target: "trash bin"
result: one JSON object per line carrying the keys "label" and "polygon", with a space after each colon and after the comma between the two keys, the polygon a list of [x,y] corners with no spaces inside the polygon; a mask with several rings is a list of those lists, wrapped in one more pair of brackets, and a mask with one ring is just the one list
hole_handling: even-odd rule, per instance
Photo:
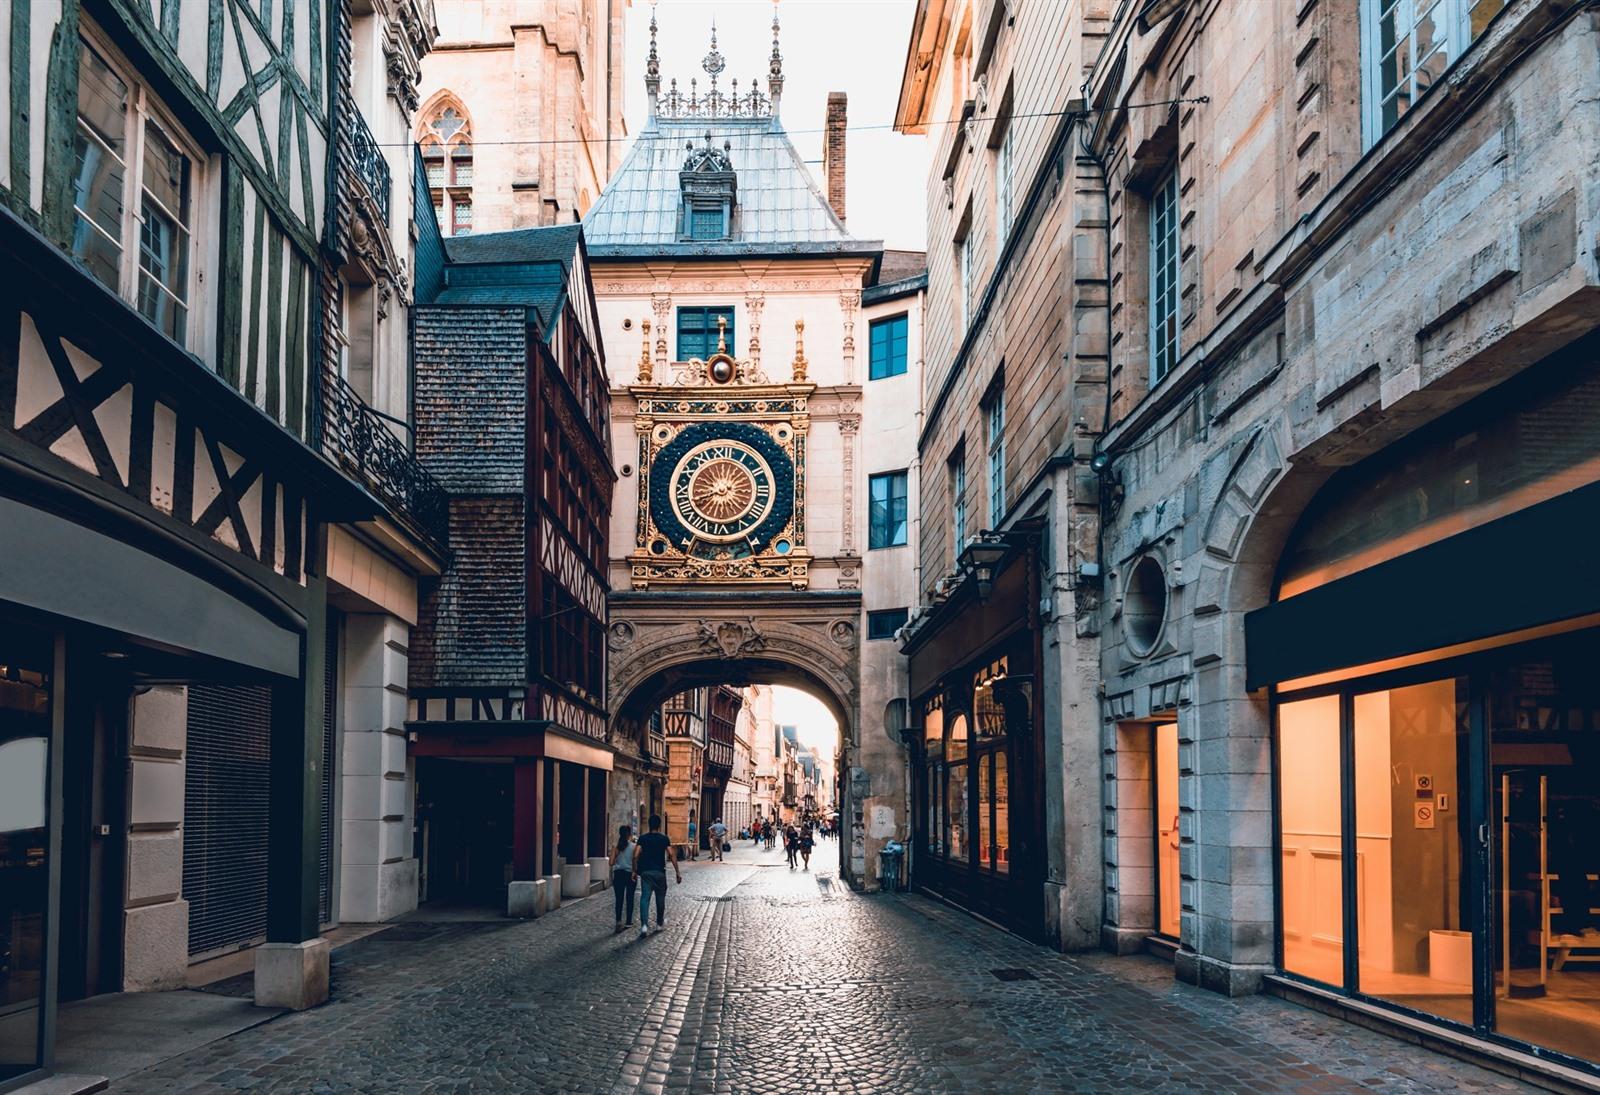
{"label": "trash bin", "polygon": [[897,842],[888,842],[880,852],[880,868],[879,872],[880,890],[884,892],[901,892],[905,889],[904,874],[904,847]]}

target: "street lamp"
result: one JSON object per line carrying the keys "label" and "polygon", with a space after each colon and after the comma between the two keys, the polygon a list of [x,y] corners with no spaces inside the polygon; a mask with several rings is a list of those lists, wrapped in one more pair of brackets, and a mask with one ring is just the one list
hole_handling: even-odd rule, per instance
{"label": "street lamp", "polygon": [[970,540],[961,552],[958,562],[962,570],[972,576],[976,583],[979,601],[986,600],[992,590],[993,582],[999,563],[1009,551],[1009,545],[1002,534],[985,529]]}

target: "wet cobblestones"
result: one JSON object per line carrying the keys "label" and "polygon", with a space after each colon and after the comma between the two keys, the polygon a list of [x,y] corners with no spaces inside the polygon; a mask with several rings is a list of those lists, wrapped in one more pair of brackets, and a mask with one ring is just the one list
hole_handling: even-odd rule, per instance
{"label": "wet cobblestones", "polygon": [[[120,1081],[115,1092],[427,1093],[668,1091],[673,1092],[1415,1092],[1527,1090],[1513,1081],[1269,997],[1226,998],[1175,983],[1156,960],[1054,955],[922,897],[852,894],[834,877],[832,845],[822,845],[812,874],[788,871],[781,855],[739,850],[724,864],[694,863],[669,893],[666,930],[647,938],[613,934],[609,896],[573,903],[538,921],[398,927],[345,946],[334,954],[332,1002],[223,1039]],[[996,969],[1026,969],[1032,979],[1001,980]]]}

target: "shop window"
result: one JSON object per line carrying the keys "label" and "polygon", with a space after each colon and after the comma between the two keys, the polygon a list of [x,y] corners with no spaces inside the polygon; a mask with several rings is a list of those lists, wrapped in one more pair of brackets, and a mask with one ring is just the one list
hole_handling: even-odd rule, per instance
{"label": "shop window", "polygon": [[945,746],[946,769],[945,838],[946,854],[951,861],[966,862],[970,856],[968,793],[968,724],[965,714],[956,714],[948,723]]}
{"label": "shop window", "polygon": [[1280,704],[1278,711],[1279,790],[1279,837],[1281,858],[1281,926],[1284,969],[1334,986],[1344,984],[1343,877],[1343,821],[1341,795],[1340,699],[1335,695]]}
{"label": "shop window", "polygon": [[935,702],[929,705],[924,714],[924,847],[930,854],[939,855],[944,852],[943,787],[944,721],[942,708]]}
{"label": "shop window", "polygon": [[49,886],[48,789],[51,684],[48,670],[51,654],[48,641],[7,625],[0,628],[5,640],[0,643],[0,1018],[0,1083],[38,1068],[47,956],[54,943],[46,937],[45,927]]}
{"label": "shop window", "polygon": [[1008,793],[1007,728],[1004,707],[994,695],[994,683],[1006,674],[1005,662],[1001,661],[980,675],[974,692],[973,761],[977,775],[977,853],[980,868],[1001,873],[1009,872],[1009,806]]}
{"label": "shop window", "polygon": [[1593,1061],[1600,1053],[1600,677],[1594,671],[1600,643],[1590,640],[1556,655],[1513,663],[1489,675],[1486,701],[1491,763],[1490,858],[1494,881],[1490,904],[1495,1029],[1503,1035]]}
{"label": "shop window", "polygon": [[73,253],[95,277],[127,299],[162,332],[182,346],[187,340],[195,259],[193,234],[197,201],[199,155],[170,121],[156,97],[106,52],[80,40],[78,120],[75,133]]}
{"label": "shop window", "polygon": [[1355,695],[1352,702],[1355,784],[1355,853],[1358,870],[1360,990],[1466,1023],[1472,1023],[1472,940],[1465,903],[1463,847],[1466,819],[1458,792],[1466,785],[1464,731],[1465,684],[1447,680]]}

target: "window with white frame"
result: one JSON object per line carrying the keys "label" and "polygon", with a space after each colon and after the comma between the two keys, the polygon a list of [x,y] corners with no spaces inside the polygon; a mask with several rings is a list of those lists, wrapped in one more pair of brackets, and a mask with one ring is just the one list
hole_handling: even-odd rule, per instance
{"label": "window with white frame", "polygon": [[967,539],[968,519],[967,506],[965,452],[964,443],[958,445],[949,462],[948,473],[951,497],[953,542],[953,556],[958,558]]}
{"label": "window with white frame", "polygon": [[1149,244],[1149,339],[1150,383],[1153,387],[1169,373],[1177,360],[1179,351],[1179,221],[1177,172],[1174,168],[1157,185],[1151,195],[1148,212]]}
{"label": "window with white frame", "polygon": [[73,252],[93,276],[135,304],[139,312],[180,345],[188,343],[196,262],[194,236],[201,157],[166,115],[158,100],[110,52],[80,38],[78,115],[74,141],[73,199],[74,203]]}
{"label": "window with white frame", "polygon": [[1443,74],[1506,5],[1506,0],[1362,0],[1364,140],[1370,148]]}
{"label": "window with white frame", "polygon": [[1003,386],[997,386],[985,406],[988,474],[988,501],[989,527],[997,529],[1003,520],[1006,510],[1005,477],[1005,414]]}
{"label": "window with white frame", "polygon": [[1013,171],[1013,137],[1015,126],[1007,119],[1004,132],[997,149],[995,177],[997,209],[997,245],[1002,246],[1010,235],[1014,219]]}

